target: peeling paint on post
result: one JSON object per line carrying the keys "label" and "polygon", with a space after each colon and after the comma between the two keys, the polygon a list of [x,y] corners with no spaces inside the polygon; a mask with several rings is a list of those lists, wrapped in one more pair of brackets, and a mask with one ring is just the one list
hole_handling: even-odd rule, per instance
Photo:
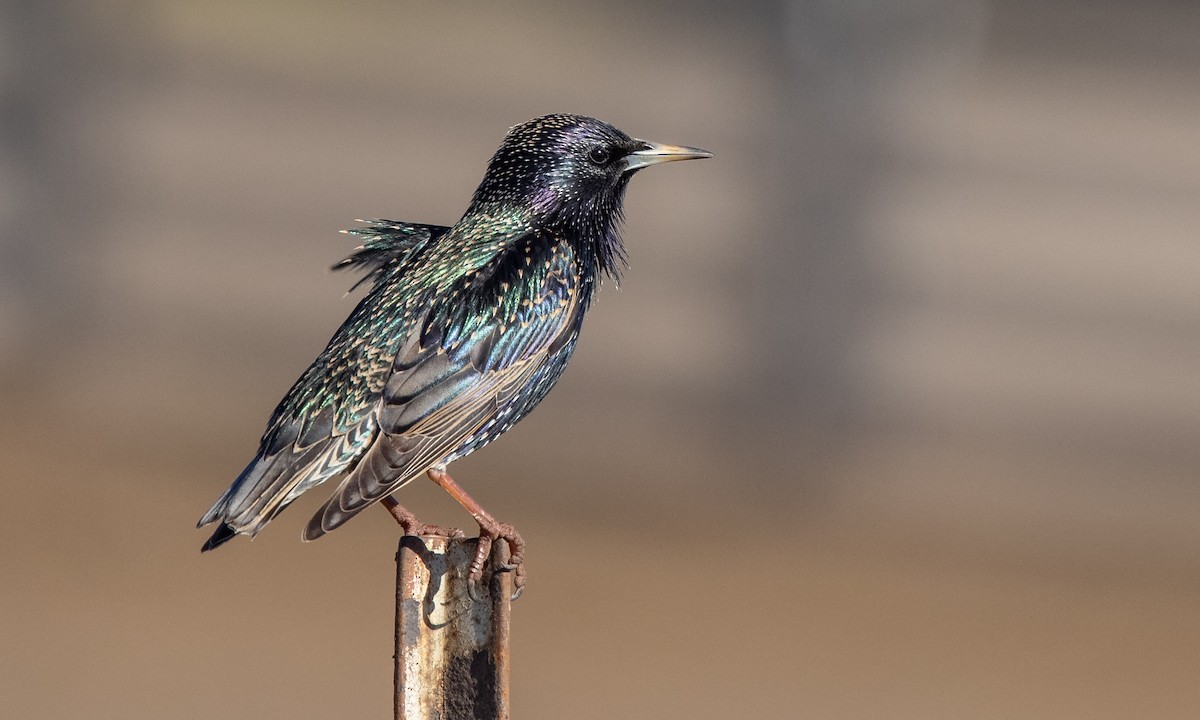
{"label": "peeling paint on post", "polygon": [[512,588],[511,573],[492,573],[492,568],[506,561],[507,543],[496,542],[481,583],[488,589],[482,603],[470,599],[466,575],[477,546],[476,540],[405,536],[401,539],[397,556],[397,589],[395,655],[395,720],[509,720],[509,617]]}

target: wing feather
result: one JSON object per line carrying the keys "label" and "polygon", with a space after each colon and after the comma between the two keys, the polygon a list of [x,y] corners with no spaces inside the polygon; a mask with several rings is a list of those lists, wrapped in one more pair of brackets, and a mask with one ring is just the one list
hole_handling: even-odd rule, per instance
{"label": "wing feather", "polygon": [[[542,245],[537,264],[522,260],[522,267],[541,274],[523,299],[515,291],[499,298],[494,322],[471,324],[451,312],[431,312],[396,359],[378,408],[380,431],[359,463],[307,525],[303,537],[310,541],[337,527],[364,508],[387,495],[493,430],[501,431],[520,418],[511,415],[529,411],[515,400],[536,386],[546,368],[565,361],[561,354],[571,352],[580,314],[573,254],[568,245],[553,242]],[[507,281],[505,276],[492,276],[489,281],[498,285]],[[532,400],[535,404],[548,386]]]}

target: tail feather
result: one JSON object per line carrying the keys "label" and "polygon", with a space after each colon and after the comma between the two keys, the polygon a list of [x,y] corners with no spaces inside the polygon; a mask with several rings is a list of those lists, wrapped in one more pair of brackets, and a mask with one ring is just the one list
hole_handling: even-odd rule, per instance
{"label": "tail feather", "polygon": [[201,518],[197,527],[220,521],[220,526],[204,546],[204,552],[225,543],[236,534],[255,535],[303,491],[338,473],[358,449],[356,443],[364,443],[370,439],[374,427],[368,423],[354,429],[346,435],[320,441],[302,449],[291,447],[269,457],[259,456],[252,460],[231,486]]}
{"label": "tail feather", "polygon": [[198,522],[196,527],[201,528],[221,518],[224,512],[229,492],[227,491],[208,509]]}
{"label": "tail feather", "polygon": [[235,537],[237,533],[232,526],[227,523],[222,523],[201,548],[201,552],[206,552],[216,548]]}

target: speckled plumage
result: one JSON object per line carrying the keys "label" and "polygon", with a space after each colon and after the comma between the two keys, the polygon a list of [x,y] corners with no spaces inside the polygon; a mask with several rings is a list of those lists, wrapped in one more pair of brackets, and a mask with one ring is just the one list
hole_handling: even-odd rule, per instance
{"label": "speckled plumage", "polygon": [[583,318],[603,275],[616,275],[625,258],[617,230],[625,187],[634,171],[657,161],[708,156],[704,152],[639,141],[600,121],[576,115],[548,115],[512,128],[494,157],[464,216],[451,227],[378,220],[351,232],[364,240],[359,251],[334,267],[364,270],[370,289],[309,368],[300,377],[272,414],[255,457],[199,523],[222,523],[203,549],[214,548],[237,534],[254,535],[301,493],[335,476],[345,475],[333,496],[305,528],[304,539],[315,539],[431,468],[443,466],[488,444],[526,415],[553,387],[573,352]]}

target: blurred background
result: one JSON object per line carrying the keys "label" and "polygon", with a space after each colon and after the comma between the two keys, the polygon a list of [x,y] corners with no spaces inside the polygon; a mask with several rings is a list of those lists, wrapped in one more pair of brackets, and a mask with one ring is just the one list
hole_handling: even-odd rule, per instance
{"label": "blurred background", "polygon": [[[717,157],[640,173],[628,193],[626,240],[632,265],[620,289],[604,288],[569,372],[546,403],[502,441],[455,466],[455,477],[528,540],[529,591],[514,608],[513,700],[516,718],[1200,718],[1200,202],[1200,4],[1165,0],[542,3],[239,2],[6,0],[0,7],[0,494],[0,706],[10,718],[390,717],[394,523],[374,511],[317,544],[300,544],[299,529],[328,493],[305,496],[258,538],[201,557],[195,521],[250,459],[270,410],[353,306],[352,277],[327,272],[355,243],[336,232],[370,216],[448,224],[457,219],[507,127],[548,111],[596,115],[641,138],[710,148]],[[425,520],[470,526],[469,518],[429,483],[414,483],[400,498]]]}

